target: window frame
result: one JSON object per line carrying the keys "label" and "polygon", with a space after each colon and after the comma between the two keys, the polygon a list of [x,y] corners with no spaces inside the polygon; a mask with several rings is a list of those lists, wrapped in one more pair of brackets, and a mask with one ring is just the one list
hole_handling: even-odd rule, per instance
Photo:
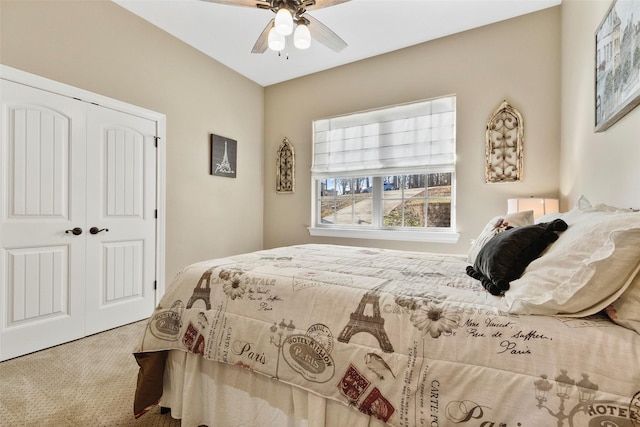
{"label": "window frame", "polygon": [[[395,227],[383,225],[382,203],[384,199],[383,176],[372,176],[372,225],[321,224],[321,184],[322,178],[312,178],[312,226],[307,228],[310,236],[351,238],[385,240],[393,240],[440,243],[456,243],[461,235],[456,231],[456,207],[455,200],[456,176],[455,171],[440,171],[451,174],[451,204],[450,227]],[[414,173],[407,173],[407,175],[418,174],[428,175],[435,172],[414,171]],[[343,177],[335,177],[332,179],[338,179]]]}
{"label": "window frame", "polygon": [[[450,163],[423,164],[422,166],[413,166],[385,169],[351,170],[347,172],[322,172],[316,173],[312,168],[311,181],[311,226],[307,227],[311,236],[385,240],[397,240],[442,243],[456,243],[461,235],[456,230],[456,169],[455,148],[456,140],[455,121],[456,109],[456,95],[447,95],[441,97],[404,104],[410,108],[415,104],[426,103],[444,98],[453,98],[453,140],[449,140],[453,144],[452,151],[453,158]],[[384,226],[383,202],[384,198],[383,182],[385,177],[390,176],[415,175],[427,175],[436,173],[451,173],[450,220],[450,227],[434,227]],[[363,178],[372,177],[372,218],[371,225],[339,224],[328,224],[322,223],[321,211],[323,202],[321,194],[323,180],[330,179]],[[383,116],[386,110],[391,110],[399,106],[390,106],[370,111],[376,115],[380,112]],[[314,151],[313,157],[315,168],[316,131],[316,121],[314,121],[313,142],[312,147]],[[326,132],[326,125],[321,124],[322,131]],[[337,117],[338,121],[351,115]],[[326,139],[321,138],[320,143],[325,144]],[[360,115],[364,112],[357,112],[352,115]],[[406,200],[403,195],[401,199],[404,204]],[[440,141],[427,139],[432,143]],[[323,123],[323,119],[318,122]]]}

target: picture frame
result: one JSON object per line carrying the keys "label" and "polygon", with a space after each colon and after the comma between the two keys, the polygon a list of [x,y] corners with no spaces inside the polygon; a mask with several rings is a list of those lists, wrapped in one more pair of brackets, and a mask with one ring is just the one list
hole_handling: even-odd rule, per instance
{"label": "picture frame", "polygon": [[601,132],[606,130],[632,110],[640,103],[640,40],[635,33],[634,29],[640,27],[640,0],[614,0],[596,31],[595,42],[595,132]]}
{"label": "picture frame", "polygon": [[210,174],[212,175],[232,178],[236,178],[237,152],[237,141],[233,139],[214,134],[210,134]]}

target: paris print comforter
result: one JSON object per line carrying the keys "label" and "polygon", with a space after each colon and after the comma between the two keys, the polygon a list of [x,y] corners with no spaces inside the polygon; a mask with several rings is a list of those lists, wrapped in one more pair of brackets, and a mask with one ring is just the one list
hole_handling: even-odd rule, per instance
{"label": "paris print comforter", "polygon": [[[581,318],[508,314],[500,309],[500,298],[492,296],[466,274],[466,258],[459,256],[328,245],[301,245],[262,251],[203,262],[188,266],[177,276],[150,319],[136,355],[140,359],[172,348],[194,353],[212,361],[239,366],[341,402],[395,427],[440,426],[458,425],[467,426],[640,426],[640,335],[597,315]],[[137,396],[142,396],[157,384],[145,378],[149,371],[141,368]],[[149,402],[136,401],[136,410],[140,415]]]}

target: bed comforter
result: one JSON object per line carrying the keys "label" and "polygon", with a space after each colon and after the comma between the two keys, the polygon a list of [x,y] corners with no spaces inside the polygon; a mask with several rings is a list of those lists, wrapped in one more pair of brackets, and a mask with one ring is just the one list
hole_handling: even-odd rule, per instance
{"label": "bed comforter", "polygon": [[198,263],[185,268],[175,279],[151,317],[136,354],[140,368],[134,412],[139,416],[160,397],[164,350],[177,349],[215,361],[239,366],[350,406],[396,427],[467,425],[472,426],[640,426],[640,335],[597,315],[584,318],[549,316],[515,315],[502,311],[501,298],[489,295],[478,282],[466,275],[467,257],[426,253],[326,245],[300,245],[245,254]]}

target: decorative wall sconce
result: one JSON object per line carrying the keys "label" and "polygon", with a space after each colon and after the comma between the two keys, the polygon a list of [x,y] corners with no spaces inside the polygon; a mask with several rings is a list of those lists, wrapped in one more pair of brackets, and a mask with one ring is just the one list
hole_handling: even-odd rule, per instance
{"label": "decorative wall sconce", "polygon": [[522,181],[523,172],[523,142],[524,126],[521,114],[505,100],[501,105],[490,117],[487,123],[486,134],[486,183]]}
{"label": "decorative wall sconce", "polygon": [[276,163],[276,193],[293,193],[295,189],[295,154],[294,149],[289,140],[285,137],[278,149]]}

